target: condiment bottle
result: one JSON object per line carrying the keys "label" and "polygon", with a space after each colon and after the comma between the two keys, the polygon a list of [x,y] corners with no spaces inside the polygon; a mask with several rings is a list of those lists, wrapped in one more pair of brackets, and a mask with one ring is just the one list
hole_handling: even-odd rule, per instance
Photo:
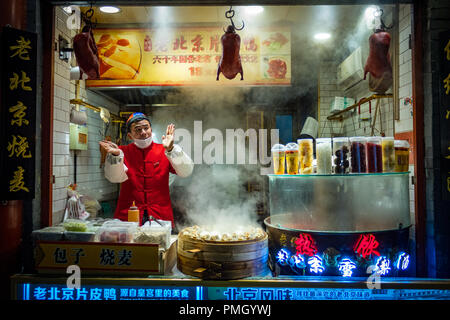
{"label": "condiment bottle", "polygon": [[129,208],[128,213],[128,221],[131,222],[135,222],[139,223],[140,221],[139,213],[139,209],[136,207],[135,202],[134,200],[133,203],[131,207]]}

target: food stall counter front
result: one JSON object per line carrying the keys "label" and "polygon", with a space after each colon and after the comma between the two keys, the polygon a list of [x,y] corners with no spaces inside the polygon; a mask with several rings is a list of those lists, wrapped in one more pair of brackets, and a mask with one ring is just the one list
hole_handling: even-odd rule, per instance
{"label": "food stall counter front", "polygon": [[17,274],[11,277],[12,299],[17,300],[110,300],[184,300],[188,301],[197,300],[226,300],[230,301],[243,300],[347,300],[450,300],[450,279],[389,278],[376,278],[372,276],[365,278],[354,278],[347,280],[337,277],[326,277],[308,276],[304,277],[286,276],[273,277],[269,274],[258,277],[253,277],[237,280],[204,280],[179,273],[168,276],[153,275],[141,278],[119,277],[82,277],[80,288],[68,288],[68,277],[60,276],[25,274]]}

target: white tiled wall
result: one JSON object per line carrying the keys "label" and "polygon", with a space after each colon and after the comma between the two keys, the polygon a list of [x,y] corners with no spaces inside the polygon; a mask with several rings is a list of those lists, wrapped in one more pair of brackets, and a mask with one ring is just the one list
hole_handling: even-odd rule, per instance
{"label": "white tiled wall", "polygon": [[[337,67],[339,62],[335,61],[324,61],[321,65],[320,71],[319,84],[320,111],[319,118],[319,136],[326,137],[339,135],[354,136],[360,135],[365,136],[370,135],[371,131],[370,125],[371,121],[360,121],[360,119],[369,118],[373,120],[376,106],[376,100],[372,100],[371,104],[372,114],[369,113],[369,103],[361,104],[361,114],[358,114],[358,108],[351,115],[347,115],[343,123],[339,121],[328,121],[326,116],[329,116],[330,105],[334,96],[345,96],[353,98],[357,101],[374,93],[368,90],[368,79],[364,80],[355,86],[346,91],[339,90],[337,83]],[[393,136],[395,133],[413,131],[412,110],[412,105],[405,102],[405,98],[412,98],[412,66],[411,49],[409,49],[409,36],[411,33],[411,26],[410,5],[400,5],[399,12],[399,94],[400,116],[399,120],[394,120],[394,114],[392,98],[387,98],[381,99],[382,121],[380,125],[379,114],[377,116],[374,135],[380,135],[381,128],[387,136]],[[392,88],[386,92],[392,94]]]}
{"label": "white tiled wall", "polygon": [[[73,161],[74,151],[69,150],[69,129],[71,104],[70,100],[75,98],[76,92],[76,81],[70,81],[70,67],[69,63],[59,59],[59,54],[55,51],[54,97],[53,144],[53,172],[55,179],[53,186],[53,203],[52,218],[53,224],[59,223],[62,219],[67,200],[66,186],[74,182],[74,168]],[[104,125],[98,113],[92,110],[80,107],[80,111],[86,110],[88,117],[88,151],[77,151],[77,184],[81,190],[90,190],[89,195],[101,200],[106,200],[117,195],[119,185],[110,183],[103,177],[103,170],[99,168],[100,162],[100,155],[98,141],[102,139],[99,129],[104,131]],[[118,113],[119,107],[114,101],[110,101],[97,94],[86,91],[84,87],[84,81],[80,81],[80,88],[78,97],[96,106],[106,107],[113,113]],[[67,16],[60,7],[56,7],[56,22],[55,39],[57,40],[60,34],[71,43],[72,38],[76,35],[76,30],[69,30],[66,26]],[[117,133],[116,128],[108,132]]]}
{"label": "white tiled wall", "polygon": [[326,137],[344,135],[344,126],[338,121],[328,121],[327,118],[330,114],[330,106],[332,101],[335,96],[342,96],[342,92],[338,90],[337,81],[337,63],[334,61],[325,61],[320,64],[319,85],[319,120],[318,137]]}
{"label": "white tiled wall", "polygon": [[[376,105],[376,100],[372,100],[371,104],[372,114],[369,113],[369,107],[367,103],[361,105],[361,113],[359,116],[357,108],[351,115],[346,115],[344,121],[330,121],[326,119],[329,114],[330,106],[334,96],[345,96],[353,98],[357,101],[364,97],[374,94],[368,90],[368,80],[363,81],[347,91],[340,91],[337,85],[337,69],[339,61],[325,61],[321,64],[319,82],[319,126],[318,137],[349,136],[371,136],[371,122],[367,121],[360,121],[359,119],[368,118],[373,119]],[[381,100],[382,118],[382,124],[380,127],[379,117],[378,113],[374,135],[379,136],[381,127],[387,136],[392,136],[396,133],[412,131],[413,127],[412,104],[405,104],[405,98],[412,98],[412,60],[411,49],[409,49],[409,36],[411,33],[411,5],[399,5],[399,12],[399,95],[400,115],[399,120],[394,120],[394,114],[392,98],[385,98]],[[410,165],[410,214],[413,225],[411,236],[414,237],[414,223],[415,219],[414,212],[414,186],[411,182],[411,178],[414,174],[414,165]],[[391,89],[386,93],[393,93]]]}
{"label": "white tiled wall", "polygon": [[412,98],[412,58],[411,49],[409,49],[409,39],[411,32],[411,24],[410,5],[401,5],[399,12],[399,34],[400,32],[399,41],[399,93],[400,115],[399,120],[395,121],[395,133],[411,131],[413,130],[412,112],[412,104],[405,103],[405,98]]}

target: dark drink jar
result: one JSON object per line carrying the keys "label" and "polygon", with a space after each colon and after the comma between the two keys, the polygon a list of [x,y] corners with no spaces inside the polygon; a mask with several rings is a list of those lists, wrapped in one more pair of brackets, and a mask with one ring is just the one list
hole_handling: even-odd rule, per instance
{"label": "dark drink jar", "polygon": [[335,174],[345,174],[349,173],[350,161],[350,153],[349,142],[348,137],[337,137],[333,139],[333,166]]}
{"label": "dark drink jar", "polygon": [[367,168],[367,173],[379,173],[383,172],[382,153],[381,141],[381,137],[366,137],[366,146]]}
{"label": "dark drink jar", "polygon": [[366,156],[366,137],[350,137],[351,167],[351,173],[367,173]]}

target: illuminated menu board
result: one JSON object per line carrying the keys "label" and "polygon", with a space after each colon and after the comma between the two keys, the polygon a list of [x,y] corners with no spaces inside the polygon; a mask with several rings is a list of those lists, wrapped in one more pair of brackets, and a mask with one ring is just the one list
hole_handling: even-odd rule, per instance
{"label": "illuminated menu board", "polygon": [[222,55],[222,49],[221,38],[225,31],[220,27],[209,27],[166,29],[94,29],[94,37],[99,51],[100,67],[100,80],[90,80],[86,83],[88,87],[121,86],[159,86],[224,85],[291,85],[291,36],[289,27],[280,27],[266,29],[262,28],[257,31],[245,30],[237,31],[241,39],[240,48],[240,55],[244,76],[242,81],[239,73],[233,80],[228,80],[221,73],[218,81],[216,81],[218,65]]}

